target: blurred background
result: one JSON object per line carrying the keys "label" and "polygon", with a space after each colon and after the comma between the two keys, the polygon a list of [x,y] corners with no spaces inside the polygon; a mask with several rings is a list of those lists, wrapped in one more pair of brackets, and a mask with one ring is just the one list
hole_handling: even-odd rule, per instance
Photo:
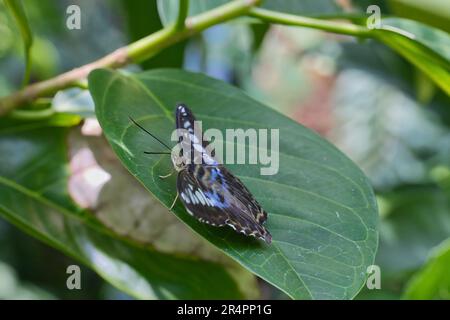
{"label": "blurred background", "polygon": [[[211,28],[202,34],[172,47],[138,66],[128,67],[133,70],[161,67],[182,67],[188,70],[200,71],[238,86],[251,96],[317,132],[334,144],[359,165],[370,179],[377,195],[380,214],[380,243],[376,261],[382,273],[381,290],[362,290],[357,299],[394,299],[417,297],[437,299],[450,299],[450,122],[450,99],[425,76],[388,47],[373,41],[358,42],[352,38],[309,29],[234,22]],[[26,11],[34,36],[31,81],[42,80],[91,61],[161,28],[156,1],[86,0],[43,0],[25,2]],[[18,230],[4,219],[0,219],[0,298],[112,299],[127,299],[131,298],[108,284],[87,268],[83,268],[83,290],[66,290],[66,266],[77,262]],[[23,75],[23,49],[14,21],[0,1],[0,97],[20,88]],[[370,1],[381,6],[383,15],[393,13],[424,21],[448,32],[450,27],[450,9],[448,1],[432,1],[426,8],[417,1]],[[105,179],[112,189],[131,183],[126,171],[114,164],[113,156],[106,155],[108,166],[101,166],[113,179]],[[78,4],[82,11],[82,29],[76,30],[65,29],[66,9],[69,4]],[[201,247],[202,256],[214,256],[213,261],[225,259],[186,229],[183,236],[192,240],[186,250]],[[422,272],[433,272],[429,280],[437,283],[430,292],[417,292],[410,288]],[[92,103],[88,96],[81,95],[67,106],[67,97],[60,97],[60,108],[82,106],[87,115],[92,115]],[[78,131],[71,136],[76,145],[105,145],[95,133],[83,139]],[[281,292],[260,281],[258,287],[263,298],[286,298]],[[366,7],[368,1],[337,1],[337,5],[351,8]],[[176,245],[169,237],[157,238],[157,246],[168,251]],[[95,214],[107,224],[119,225],[110,221],[103,206]],[[120,222],[124,234],[129,232],[128,226],[145,217],[136,216],[133,222]],[[313,13],[326,13],[318,0],[309,10]],[[133,234],[146,240],[147,235],[143,229]],[[81,201],[86,200],[83,195],[73,191],[72,196]],[[144,192],[136,194],[136,202],[149,196]],[[76,190],[78,181],[74,180],[72,190]],[[106,194],[103,203],[112,201]],[[258,293],[248,293],[252,297],[258,297]],[[177,234],[181,225],[171,232]]]}

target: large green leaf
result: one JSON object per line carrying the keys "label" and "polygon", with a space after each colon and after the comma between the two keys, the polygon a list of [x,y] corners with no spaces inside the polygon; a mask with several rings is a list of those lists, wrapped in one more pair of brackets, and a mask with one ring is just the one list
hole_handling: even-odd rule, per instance
{"label": "large green leaf", "polygon": [[0,131],[0,215],[30,234],[80,261],[94,270],[107,281],[133,296],[140,298],[180,298],[184,299],[207,298],[241,298],[242,296],[235,282],[228,272],[218,264],[180,255],[173,255],[155,251],[152,247],[121,239],[98,222],[91,213],[80,209],[73,204],[67,195],[67,182],[68,172],[66,168],[66,151],[67,128],[61,128],[18,125],[14,127],[6,127]]}
{"label": "large green leaf", "polygon": [[216,228],[202,224],[188,214],[178,201],[173,209],[174,213],[194,230],[254,273],[281,289],[293,298],[322,298],[341,299],[354,297],[363,285],[366,277],[366,268],[373,262],[377,246],[377,209],[372,190],[365,176],[348,158],[330,144],[311,131],[253,100],[237,89],[224,83],[199,74],[190,73],[179,70],[161,69],[134,75],[126,75],[109,70],[96,70],[89,75],[89,88],[95,101],[97,116],[107,138],[124,165],[166,206],[170,206],[176,194],[175,176],[162,180],[157,176],[169,173],[172,168],[171,160],[163,155],[145,155],[143,151],[161,151],[161,146],[131,123],[128,116],[133,117],[152,132],[168,143],[174,127],[173,113],[176,102],[184,101],[192,108],[198,119],[203,120],[203,128],[217,128],[223,131],[227,128],[272,128],[280,130],[279,172],[272,176],[260,176],[258,167],[254,165],[231,165],[227,166],[247,185],[269,214],[267,225],[273,236],[272,245],[266,245],[256,240],[239,235],[229,228]]}

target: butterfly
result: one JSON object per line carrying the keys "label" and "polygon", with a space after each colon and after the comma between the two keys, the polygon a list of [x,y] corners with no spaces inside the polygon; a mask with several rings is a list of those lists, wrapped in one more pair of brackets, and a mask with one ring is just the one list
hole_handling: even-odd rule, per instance
{"label": "butterfly", "polygon": [[[261,206],[244,184],[223,165],[217,162],[213,152],[207,152],[204,143],[194,130],[194,124],[196,120],[191,110],[184,104],[177,104],[175,113],[176,128],[179,136],[178,151],[170,152],[174,166],[177,172],[177,196],[173,204],[180,199],[188,213],[203,223],[218,227],[229,226],[237,232],[263,240],[270,245],[272,236],[264,226],[267,219],[267,213]],[[133,122],[167,148],[173,150],[131,118]],[[159,152],[144,152],[148,154],[162,154]]]}

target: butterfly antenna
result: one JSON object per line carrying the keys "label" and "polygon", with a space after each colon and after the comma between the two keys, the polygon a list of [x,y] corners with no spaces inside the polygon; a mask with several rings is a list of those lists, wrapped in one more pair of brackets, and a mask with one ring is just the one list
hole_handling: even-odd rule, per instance
{"label": "butterfly antenna", "polygon": [[172,154],[169,152],[152,152],[144,151],[144,154]]}
{"label": "butterfly antenna", "polygon": [[[129,115],[129,119],[137,126],[152,137],[159,142],[168,149],[171,150],[171,148],[166,144],[158,138],[143,127],[139,124],[130,116]],[[145,153],[147,153],[146,151]]]}

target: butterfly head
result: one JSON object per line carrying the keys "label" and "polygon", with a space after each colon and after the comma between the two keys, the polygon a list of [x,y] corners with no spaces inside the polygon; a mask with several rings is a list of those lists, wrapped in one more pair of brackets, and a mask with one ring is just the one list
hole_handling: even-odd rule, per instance
{"label": "butterfly head", "polygon": [[182,156],[182,149],[179,143],[175,147],[173,147],[171,154],[171,158],[173,165],[176,170],[176,171],[180,171],[186,168],[187,164],[186,158]]}

